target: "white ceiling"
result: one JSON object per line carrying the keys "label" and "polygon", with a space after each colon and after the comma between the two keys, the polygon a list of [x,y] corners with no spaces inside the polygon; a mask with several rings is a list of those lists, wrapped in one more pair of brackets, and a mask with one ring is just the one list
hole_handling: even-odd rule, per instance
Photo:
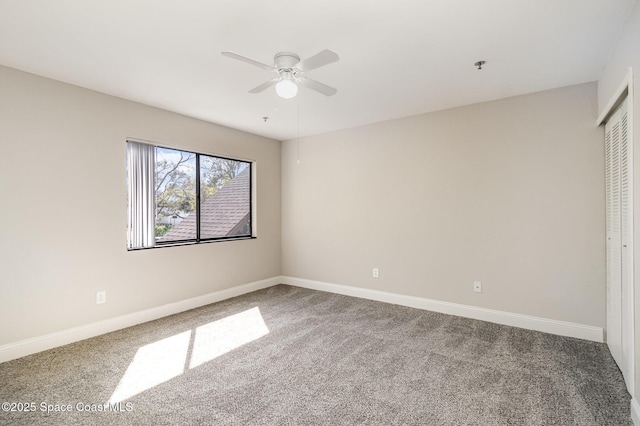
{"label": "white ceiling", "polygon": [[[598,79],[635,0],[215,0],[0,0],[0,64],[249,132],[281,140],[321,133],[396,118],[590,81]],[[275,52],[292,51],[304,59],[326,48],[337,52],[341,61],[310,72],[309,76],[339,89],[335,96],[326,97],[303,87],[293,101],[277,98],[272,88],[258,95],[247,91],[273,76],[268,72],[219,54],[227,49],[271,65]],[[480,72],[472,65],[480,59],[488,62]]]}

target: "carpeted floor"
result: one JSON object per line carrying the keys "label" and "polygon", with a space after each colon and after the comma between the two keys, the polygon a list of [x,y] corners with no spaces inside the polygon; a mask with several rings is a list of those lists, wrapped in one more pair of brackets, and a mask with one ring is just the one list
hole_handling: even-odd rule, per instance
{"label": "carpeted floor", "polygon": [[605,345],[355,298],[281,285],[9,362],[0,364],[0,402],[14,402],[15,412],[0,411],[0,424],[180,425],[185,424],[228,425],[370,424],[383,425],[631,425],[629,398],[620,373]]}

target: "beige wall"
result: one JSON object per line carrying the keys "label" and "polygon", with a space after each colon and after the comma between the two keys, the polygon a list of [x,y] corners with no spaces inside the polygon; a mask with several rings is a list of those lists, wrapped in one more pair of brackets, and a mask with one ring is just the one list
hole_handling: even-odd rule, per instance
{"label": "beige wall", "polygon": [[[601,327],[605,321],[604,200],[603,131],[596,127],[596,85],[591,83],[380,123],[313,137],[282,143],[282,235],[284,275],[421,297]],[[483,281],[483,294],[472,291],[473,280]],[[371,278],[372,267],[380,267],[380,279]]]}
{"label": "beige wall", "polygon": [[[2,149],[0,173],[1,224],[0,255],[0,345],[162,305],[234,286],[280,275],[280,142],[233,130],[6,68],[0,66],[0,134]],[[257,161],[257,185],[258,239],[126,252],[126,229],[125,140],[128,136],[182,148]],[[107,290],[107,304],[95,305],[96,290]]]}
{"label": "beige wall", "polygon": [[640,286],[637,279],[640,268],[640,221],[640,173],[638,167],[640,163],[640,93],[638,89],[640,82],[638,76],[640,72],[640,6],[636,4],[615,48],[612,53],[606,65],[602,76],[598,83],[598,98],[599,112],[603,111],[608,102],[614,95],[615,91],[625,78],[629,67],[633,67],[634,79],[633,83],[634,91],[634,114],[633,118],[634,140],[634,220],[635,226],[634,245],[636,280],[634,285],[635,299],[635,368],[635,390],[640,389]]}
{"label": "beige wall", "polygon": [[[0,66],[0,132],[4,156],[0,179],[0,222],[5,225],[0,245],[0,322],[11,325],[0,330],[0,345],[138,311],[282,274],[598,326],[604,326],[604,192],[602,130],[595,127],[596,107],[595,84],[587,84],[381,123],[300,140],[300,164],[296,163],[298,143],[274,141],[13,70]],[[182,148],[258,161],[258,239],[130,252],[125,250],[125,138],[138,138]],[[95,291],[107,290],[108,303],[95,305]],[[483,294],[472,293],[473,280],[483,280]],[[380,267],[380,279],[371,278],[371,268]]]}

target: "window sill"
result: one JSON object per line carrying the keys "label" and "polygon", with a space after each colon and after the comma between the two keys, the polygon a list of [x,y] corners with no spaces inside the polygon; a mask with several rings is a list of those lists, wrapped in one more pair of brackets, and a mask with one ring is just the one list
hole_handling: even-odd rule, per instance
{"label": "window sill", "polygon": [[184,246],[194,246],[211,243],[216,243],[234,241],[249,240],[253,240],[258,238],[255,236],[242,236],[244,237],[223,238],[206,240],[198,241],[181,241],[173,243],[171,242],[161,244],[150,247],[131,248],[127,248],[127,251],[137,251],[154,249],[171,247]]}

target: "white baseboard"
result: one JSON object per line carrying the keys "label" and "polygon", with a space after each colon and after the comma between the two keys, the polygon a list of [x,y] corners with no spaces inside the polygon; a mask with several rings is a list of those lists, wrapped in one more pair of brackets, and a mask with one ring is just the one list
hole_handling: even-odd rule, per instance
{"label": "white baseboard", "polygon": [[280,283],[316,290],[329,292],[411,307],[506,325],[549,333],[558,335],[583,339],[603,343],[603,328],[513,313],[423,298],[403,295],[368,289],[316,281],[288,276],[283,276]]}
{"label": "white baseboard", "polygon": [[160,306],[77,327],[0,346],[0,363],[71,343],[167,316],[199,307],[279,284],[281,281],[279,276],[237,286],[181,301]]}
{"label": "white baseboard", "polygon": [[[279,276],[210,293],[189,299],[61,331],[0,346],[0,363],[103,334],[223,300],[279,284],[283,284],[346,295],[448,314],[560,335],[579,338],[603,343],[603,328],[596,327],[506,312],[453,303],[362,288],[286,276]],[[637,414],[636,418],[640,421],[640,406],[632,399],[632,413]],[[640,426],[640,422],[635,423]]]}
{"label": "white baseboard", "polygon": [[636,400],[634,396],[631,400],[631,417],[634,425],[636,426],[640,426],[640,406],[637,400]]}

